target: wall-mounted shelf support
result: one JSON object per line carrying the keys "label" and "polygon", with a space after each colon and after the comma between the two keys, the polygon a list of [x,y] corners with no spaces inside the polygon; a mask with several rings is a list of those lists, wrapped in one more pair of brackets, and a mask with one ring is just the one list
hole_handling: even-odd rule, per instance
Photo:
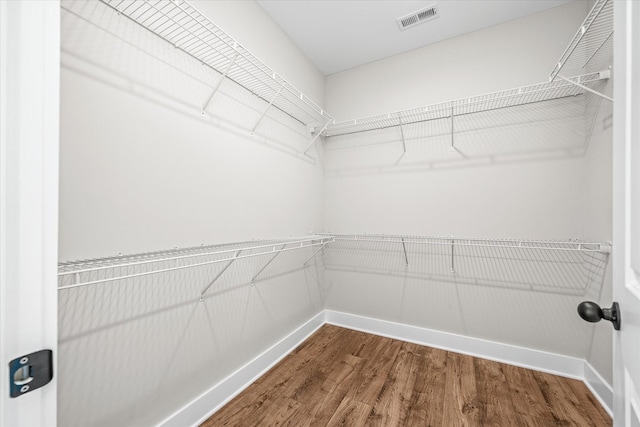
{"label": "wall-mounted shelf support", "polygon": [[610,39],[614,32],[613,30],[609,32],[609,33],[602,41],[599,45],[589,57],[582,66],[583,70],[585,68],[589,63]]}
{"label": "wall-mounted shelf support", "polygon": [[266,114],[280,94],[284,86],[280,86],[280,87],[266,108],[257,122],[254,126],[251,131],[251,135],[253,135],[256,129]]}
{"label": "wall-mounted shelf support", "polygon": [[[204,117],[206,109],[215,94],[218,90],[222,83],[225,79],[233,66],[237,58],[238,58],[239,52],[236,51],[235,55],[229,64],[227,68],[221,77],[218,81],[212,92],[204,104],[201,111],[202,116]],[[237,45],[234,47],[237,48]]]}
{"label": "wall-mounted shelf support", "polygon": [[451,151],[455,151],[454,138],[454,109],[452,106],[451,110],[451,114],[450,119],[451,123],[450,129],[451,141],[451,145],[450,147]]}
{"label": "wall-mounted shelf support", "polygon": [[[597,0],[549,75],[549,81],[552,82],[557,79],[566,81],[584,90],[609,101],[613,103],[613,99],[584,85],[579,79],[570,79],[560,74],[572,74],[587,71],[588,64],[592,69],[611,67],[613,51],[613,0]],[[601,72],[602,78],[609,78],[604,76],[605,72]]]}
{"label": "wall-mounted shelf support", "polygon": [[[270,265],[286,246],[286,244],[282,246],[278,252],[276,252],[274,256],[254,275],[251,280],[251,285],[253,286],[256,278]],[[275,252],[275,248],[274,246],[274,250]]]}
{"label": "wall-mounted shelf support", "polygon": [[[607,96],[582,84],[579,81],[579,79],[575,80],[572,80],[561,75],[557,73],[556,77],[560,79],[568,82],[584,90],[602,98],[608,101],[613,102],[613,98]],[[606,74],[605,78],[609,78],[609,71],[600,72],[601,76]]]}
{"label": "wall-mounted shelf support", "polygon": [[405,259],[405,266],[408,270],[409,266],[408,258],[407,254],[405,242],[403,237],[401,240],[402,241],[402,245]]}
{"label": "wall-mounted shelf support", "polygon": [[238,258],[238,257],[242,251],[243,250],[239,250],[235,252],[234,256],[227,265],[226,264],[223,268],[214,278],[209,284],[208,286],[201,291],[200,300],[202,303],[204,300],[204,296],[208,290],[222,275]]}
{"label": "wall-mounted shelf support", "polygon": [[315,251],[311,256],[304,261],[303,266],[306,266],[307,263],[316,256],[319,252],[323,250],[323,249],[329,242],[327,241],[322,244],[320,248]]}
{"label": "wall-mounted shelf support", "polygon": [[401,134],[404,156],[407,156],[407,152],[405,138],[402,119],[403,118],[399,117],[399,126]]}
{"label": "wall-mounted shelf support", "polygon": [[315,136],[313,138],[304,150],[302,154],[306,154],[309,149],[313,146],[316,141],[327,127],[330,124],[331,120],[328,120],[319,132],[316,132]]}
{"label": "wall-mounted shelf support", "polygon": [[455,241],[452,237],[451,242],[451,273],[454,274],[455,272],[455,267],[454,263],[455,257]]}

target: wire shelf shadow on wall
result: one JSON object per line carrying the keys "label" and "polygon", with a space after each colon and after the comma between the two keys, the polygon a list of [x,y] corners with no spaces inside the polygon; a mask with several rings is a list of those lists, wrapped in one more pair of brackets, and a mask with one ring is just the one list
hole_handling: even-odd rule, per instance
{"label": "wire shelf shadow on wall", "polygon": [[105,4],[140,25],[186,54],[220,74],[216,84],[202,105],[201,113],[204,115],[208,105],[225,79],[233,82],[265,102],[266,107],[258,120],[251,129],[252,134],[271,107],[275,108],[307,127],[318,125],[326,125],[334,119],[321,108],[241,45],[185,0],[165,1],[117,0],[100,0]]}
{"label": "wire shelf shadow on wall", "polygon": [[[507,161],[512,161],[514,155],[539,156],[543,153],[573,155],[586,152],[601,100],[614,101],[605,93],[613,57],[613,0],[596,0],[592,8],[552,70],[547,82],[394,112],[331,123],[323,129],[327,142],[331,173],[374,168],[378,172],[389,166],[388,171],[409,168],[459,165],[470,160],[487,159],[492,163],[500,160],[498,156],[507,156]],[[365,147],[377,149],[367,152],[367,161],[362,166],[363,156],[354,155],[348,156],[343,152]]]}
{"label": "wire shelf shadow on wall", "polygon": [[186,115],[225,129],[229,128],[247,137],[255,133],[272,143],[292,140],[283,148],[298,155],[306,154],[318,140],[311,130],[323,126],[334,119],[310,99],[265,65],[186,2],[182,1],[112,1],[90,2],[66,0],[62,4],[64,28],[62,35],[62,62],[65,67]]}
{"label": "wire shelf shadow on wall", "polygon": [[[268,330],[293,316],[299,315],[300,307],[282,307],[289,302],[282,296],[293,295],[301,302],[308,297],[308,304],[317,306],[320,297],[302,285],[304,264],[320,247],[333,239],[322,236],[253,241],[179,249],[61,263],[59,267],[59,286],[60,374],[66,379],[60,383],[61,402],[60,415],[67,425],[121,425],[124,419],[144,425],[158,424],[159,420],[142,419],[153,416],[153,411],[144,411],[145,402],[167,401],[167,407],[176,407],[181,402],[172,400],[176,386],[196,393],[221,379],[202,372],[215,359],[219,365],[234,363],[227,355],[246,346],[246,333],[257,325]],[[264,340],[273,339],[265,331]],[[111,405],[100,405],[106,398]],[[73,375],[78,370],[86,374]],[[113,375],[114,371],[127,375]]]}
{"label": "wire shelf shadow on wall", "polygon": [[334,239],[330,236],[309,236],[297,238],[241,242],[236,243],[185,248],[128,255],[67,262],[60,263],[58,267],[59,285],[58,290],[64,290],[123,280],[136,279],[140,277],[202,267],[210,268],[217,264],[225,264],[207,287],[203,288],[200,294],[201,298],[228,267],[237,261],[254,257],[271,255],[273,257],[249,280],[252,284],[264,270],[280,253],[326,245]]}
{"label": "wire shelf shadow on wall", "polygon": [[[66,262],[59,264],[59,276],[61,342],[69,341],[130,322],[147,318],[166,312],[192,306],[197,302],[201,303],[208,299],[214,300],[220,296],[301,270],[308,259],[333,238],[312,236],[298,238],[242,242],[153,252],[104,258]],[[305,260],[294,264],[279,265],[277,270],[273,269],[276,259],[298,251],[304,252]]]}
{"label": "wire shelf shadow on wall", "polygon": [[[397,170],[455,166],[583,155],[588,139],[588,129],[597,114],[597,108],[589,108],[591,94],[569,82],[558,81],[543,83],[391,113],[334,123],[325,130],[326,139],[327,169],[331,173],[389,167],[389,171]],[[605,71],[575,77],[571,80],[592,88],[606,88],[609,73]],[[366,147],[366,157],[362,154]]]}
{"label": "wire shelf shadow on wall", "polygon": [[556,294],[584,296],[592,286],[601,287],[608,263],[610,244],[574,241],[468,239],[450,237],[368,235],[333,235],[336,241],[326,246],[324,253],[324,265],[327,270],[359,272],[420,279],[429,282],[445,282]]}

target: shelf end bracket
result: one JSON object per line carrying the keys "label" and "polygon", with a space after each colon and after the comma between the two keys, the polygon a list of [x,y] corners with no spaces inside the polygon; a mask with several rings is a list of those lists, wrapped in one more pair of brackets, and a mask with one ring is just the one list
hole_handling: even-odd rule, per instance
{"label": "shelf end bracket", "polygon": [[408,258],[407,254],[405,242],[404,238],[401,239],[401,240],[404,253],[405,261],[405,266],[408,270],[409,266]]}
{"label": "shelf end bracket", "polygon": [[216,93],[223,82],[234,65],[239,53],[237,50],[233,58],[217,83],[212,92],[203,105],[201,111],[201,115],[204,117],[206,109],[213,97]]}
{"label": "shelf end bracket", "polygon": [[230,261],[215,277],[209,284],[208,286],[201,291],[200,299],[200,303],[204,301],[204,296],[209,289],[222,275],[238,258],[238,257],[242,251],[243,250],[238,250]]}
{"label": "shelf end bracket", "polygon": [[309,149],[311,148],[318,138],[327,127],[330,123],[330,120],[328,120],[324,125],[320,131],[316,133],[316,134],[307,146],[303,152],[303,154],[306,154]]}
{"label": "shelf end bracket", "polygon": [[283,245],[269,261],[255,274],[251,280],[251,285],[253,286],[255,279],[269,266],[282,251],[287,245],[285,245],[287,244]]}
{"label": "shelf end bracket", "polygon": [[[607,96],[582,84],[580,83],[565,77],[557,73],[556,77],[568,82],[582,89],[598,96],[608,101],[613,102],[613,98]],[[604,73],[600,73],[601,75]]]}
{"label": "shelf end bracket", "polygon": [[251,132],[252,136],[254,134],[255,130],[258,126],[268,111],[280,94],[282,90],[284,87],[284,85],[281,85],[274,97],[272,99],[267,107],[262,114],[257,122],[252,129]]}
{"label": "shelf end bracket", "polygon": [[402,141],[403,147],[404,156],[407,156],[407,151],[405,138],[404,133],[402,118],[399,115],[398,120],[399,118],[399,123]]}
{"label": "shelf end bracket", "polygon": [[306,266],[307,263],[316,256],[316,254],[320,252],[329,242],[330,241],[325,241],[320,247],[320,248],[315,251],[308,259],[304,261],[303,266]]}

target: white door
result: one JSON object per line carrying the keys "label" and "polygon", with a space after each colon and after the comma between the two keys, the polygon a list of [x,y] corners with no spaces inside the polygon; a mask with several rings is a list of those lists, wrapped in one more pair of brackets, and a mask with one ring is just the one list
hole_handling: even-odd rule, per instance
{"label": "white door", "polygon": [[[0,427],[56,426],[56,410],[55,354],[57,349],[57,279],[58,151],[59,96],[60,6],[58,1],[0,1]],[[52,350],[54,380],[41,387],[37,386],[49,364],[38,356],[24,357],[40,350]],[[15,376],[9,373],[9,364],[15,358],[19,364]],[[10,397],[11,389],[18,397]]]}
{"label": "white door", "polygon": [[614,187],[613,202],[614,210],[612,267],[613,273],[614,300],[620,303],[621,331],[614,333],[614,426],[640,427],[640,1],[616,1],[614,8],[614,160]]}

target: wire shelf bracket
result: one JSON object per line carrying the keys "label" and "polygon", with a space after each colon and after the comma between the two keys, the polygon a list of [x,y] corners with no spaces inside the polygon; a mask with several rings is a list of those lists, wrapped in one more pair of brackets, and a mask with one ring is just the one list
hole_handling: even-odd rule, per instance
{"label": "wire shelf bracket", "polygon": [[408,270],[409,266],[409,263],[404,238],[401,239],[404,254],[405,262],[405,266]]}
{"label": "wire shelf bracket", "polygon": [[[280,248],[280,251],[277,251],[273,257],[252,277],[251,281],[250,281],[252,286],[253,286],[256,279],[276,258],[286,246],[286,244]],[[274,246],[274,250],[275,252],[275,248]]]}
{"label": "wire shelf bracket", "polygon": [[402,140],[403,150],[403,155],[406,156],[407,156],[407,151],[404,132],[403,126],[402,117],[399,117],[399,126]]}
{"label": "wire shelf bracket", "polygon": [[265,109],[255,125],[254,126],[251,131],[251,135],[254,135],[255,130],[258,126],[267,113],[268,111],[272,106],[280,94],[284,86],[281,86],[278,90],[277,92],[269,103],[266,109]]}
{"label": "wire shelf bracket", "polygon": [[[582,84],[579,79],[575,80],[572,80],[561,75],[557,73],[556,77],[562,80],[570,83],[584,90],[602,98],[610,102],[615,101],[610,97],[605,95]],[[605,78],[610,78],[610,71],[603,71],[599,73],[601,76],[605,76]]]}
{"label": "wire shelf bracket", "polygon": [[[228,67],[218,81],[216,85],[213,89],[212,92],[204,104],[201,111],[201,114],[204,118],[206,109],[219,88],[233,66],[240,52],[236,52]],[[237,50],[237,43],[235,47]]]}
{"label": "wire shelf bracket", "polygon": [[586,72],[587,67],[611,67],[613,46],[613,0],[597,0],[589,13],[552,70],[549,76],[549,81],[552,82],[558,79],[571,83],[608,101],[613,102],[612,98],[582,85],[580,81],[569,79],[560,73],[567,73]]}
{"label": "wire shelf bracket", "polygon": [[[316,134],[304,150],[302,154],[306,154],[309,149],[313,146],[317,139],[321,136],[322,132],[324,132],[327,127],[331,122],[331,120],[328,120],[321,129],[320,131],[314,133]],[[312,128],[312,132],[314,131]]]}
{"label": "wire shelf bracket", "polygon": [[451,273],[454,274],[455,274],[455,240],[452,236],[451,241]]}
{"label": "wire shelf bracket", "polygon": [[223,274],[238,258],[239,255],[241,254],[242,250],[238,250],[234,255],[234,256],[223,268],[214,278],[201,292],[199,300],[202,302],[204,301],[204,296],[206,293],[211,287]]}
{"label": "wire shelf bracket", "polygon": [[[303,266],[306,266],[309,261],[315,257],[320,251],[322,251],[327,244],[331,242],[329,241],[327,241],[322,244],[320,248],[315,251],[311,256],[304,261]],[[332,239],[331,241],[333,241]]]}
{"label": "wire shelf bracket", "polygon": [[450,127],[450,141],[451,139],[450,147],[451,151],[455,151],[456,149],[455,145],[454,120],[455,115],[454,113],[454,109],[452,106],[451,111],[451,115],[450,122],[451,120]]}

